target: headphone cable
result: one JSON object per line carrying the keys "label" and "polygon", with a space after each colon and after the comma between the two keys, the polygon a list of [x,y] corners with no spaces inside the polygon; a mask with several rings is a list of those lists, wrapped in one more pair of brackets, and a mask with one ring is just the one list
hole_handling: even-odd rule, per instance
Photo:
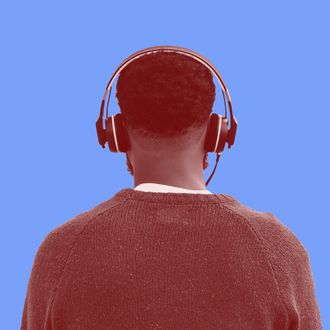
{"label": "headphone cable", "polygon": [[213,176],[215,172],[218,162],[220,158],[220,153],[217,153],[215,166],[211,174],[206,183],[206,187]]}

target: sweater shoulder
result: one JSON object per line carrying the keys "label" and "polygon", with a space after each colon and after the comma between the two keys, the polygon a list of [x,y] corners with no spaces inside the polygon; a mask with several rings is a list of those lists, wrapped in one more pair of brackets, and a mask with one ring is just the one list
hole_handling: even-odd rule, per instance
{"label": "sweater shoulder", "polygon": [[121,198],[114,198],[114,197],[100,203],[94,207],[90,209],[86,210],[64,222],[50,231],[47,235],[43,242],[44,244],[46,240],[51,241],[58,239],[67,241],[68,238],[76,236],[85,226],[88,222],[105,213],[109,211],[111,212],[111,209],[121,204],[125,200]]}
{"label": "sweater shoulder", "polygon": [[308,252],[296,234],[281,221],[271,212],[256,211],[235,199],[230,203],[224,205],[232,212],[245,219],[246,222],[255,233],[259,240],[265,252],[271,266],[277,287],[288,315],[288,321],[291,326],[298,327],[302,325],[306,326],[306,329],[321,329],[321,319],[319,307],[316,297],[315,290],[315,283]]}
{"label": "sweater shoulder", "polygon": [[[40,244],[36,253],[33,266],[33,271],[46,273],[50,276],[54,275],[58,276],[65,263],[68,256],[77,238],[89,223],[97,217],[107,212],[107,211],[111,212],[111,209],[121,204],[122,199],[112,198],[103,202],[102,202],[96,206],[77,215],[64,222],[50,231],[46,235]],[[53,271],[53,275],[49,273]]]}
{"label": "sweater shoulder", "polygon": [[272,245],[273,248],[281,246],[286,249],[288,247],[307,256],[308,254],[305,247],[296,234],[277,217],[272,212],[256,210],[244,204],[237,199],[229,195],[230,203],[226,203],[225,206],[231,212],[245,219],[248,224],[260,239]]}
{"label": "sweater shoulder", "polygon": [[224,206],[232,212],[243,218],[259,240],[269,259],[273,267],[275,274],[278,266],[279,272],[282,267],[286,267],[286,268],[290,274],[289,267],[298,269],[301,266],[305,265],[309,260],[308,252],[301,241],[296,234],[277,217],[272,212],[266,211],[261,211],[251,208],[233,197],[231,203],[226,203]]}
{"label": "sweater shoulder", "polygon": [[21,325],[22,329],[32,328],[41,329],[46,323],[50,328],[52,306],[58,285],[63,273],[68,259],[73,249],[76,239],[90,221],[99,215],[111,210],[114,207],[121,204],[121,200],[113,198],[102,203],[91,209],[73,217],[50,231],[44,238],[38,248],[34,258],[31,272],[27,288],[27,292],[24,304]]}

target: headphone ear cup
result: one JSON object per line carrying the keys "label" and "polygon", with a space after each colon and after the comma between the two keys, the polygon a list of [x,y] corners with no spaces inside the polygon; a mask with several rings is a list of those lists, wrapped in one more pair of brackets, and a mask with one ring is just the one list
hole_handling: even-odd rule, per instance
{"label": "headphone ear cup", "polygon": [[112,152],[124,152],[128,151],[129,145],[129,140],[127,134],[127,132],[124,126],[121,113],[117,113],[116,115],[112,115],[105,121],[106,127],[106,138],[108,143],[109,149]]}
{"label": "headphone ear cup", "polygon": [[129,139],[126,127],[123,116],[121,113],[119,113],[115,115],[116,130],[117,140],[119,144],[120,153],[121,152],[126,152],[128,151],[130,146],[129,141]]}
{"label": "headphone ear cup", "polygon": [[204,147],[206,152],[214,152],[219,153],[223,151],[224,149],[228,134],[228,119],[225,117],[215,113],[213,113],[209,116],[208,123],[207,132],[206,134]]}
{"label": "headphone ear cup", "polygon": [[106,119],[105,120],[105,130],[106,140],[108,144],[109,150],[112,152],[118,152],[116,145],[114,136],[113,123],[112,121],[114,120],[113,115],[112,115]]}

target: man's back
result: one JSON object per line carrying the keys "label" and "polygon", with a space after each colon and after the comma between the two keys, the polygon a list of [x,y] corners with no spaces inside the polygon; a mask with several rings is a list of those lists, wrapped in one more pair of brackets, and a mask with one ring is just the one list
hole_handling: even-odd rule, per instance
{"label": "man's back", "polygon": [[116,193],[112,198],[62,224],[50,232],[40,246],[35,258],[29,282],[23,313],[21,329],[321,329],[320,314],[314,291],[314,283],[307,252],[294,234],[269,212],[259,212],[245,206],[229,195],[144,192],[125,188]]}

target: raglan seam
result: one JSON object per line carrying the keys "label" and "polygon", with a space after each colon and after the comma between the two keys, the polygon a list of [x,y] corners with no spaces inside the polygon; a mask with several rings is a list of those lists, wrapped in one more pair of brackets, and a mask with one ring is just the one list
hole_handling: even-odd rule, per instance
{"label": "raglan seam", "polygon": [[[76,234],[76,236],[73,240],[73,242],[63,267],[61,271],[61,275],[60,276],[57,284],[55,288],[55,292],[53,294],[50,306],[50,309],[49,314],[51,318],[54,303],[56,296],[57,291],[63,277],[64,272],[65,274],[65,269],[69,259],[71,255],[74,250],[79,237],[80,236],[81,236],[89,224],[93,221],[95,221],[95,218],[105,213],[109,210],[119,206],[127,199],[124,199],[119,201],[118,202],[117,204],[113,205],[106,209],[96,214],[95,217],[91,217],[90,219],[86,221],[86,223],[83,227],[80,232]],[[52,323],[53,325],[52,319],[51,321],[51,328],[53,328]]]}
{"label": "raglan seam", "polygon": [[238,213],[237,211],[233,210],[228,207],[224,205],[225,208],[232,212],[233,212],[239,216],[239,218],[243,219],[244,220],[243,222],[248,225],[253,232],[254,234],[260,242],[263,248],[267,259],[271,267],[274,279],[274,281],[276,284],[277,289],[280,297],[282,301],[282,303],[285,307],[285,309],[287,316],[288,322],[289,320],[289,310],[284,298],[281,290],[280,289],[279,281],[278,280],[276,276],[276,272],[270,259],[269,256],[267,249],[264,244],[262,239],[260,238],[252,224],[243,216]]}

